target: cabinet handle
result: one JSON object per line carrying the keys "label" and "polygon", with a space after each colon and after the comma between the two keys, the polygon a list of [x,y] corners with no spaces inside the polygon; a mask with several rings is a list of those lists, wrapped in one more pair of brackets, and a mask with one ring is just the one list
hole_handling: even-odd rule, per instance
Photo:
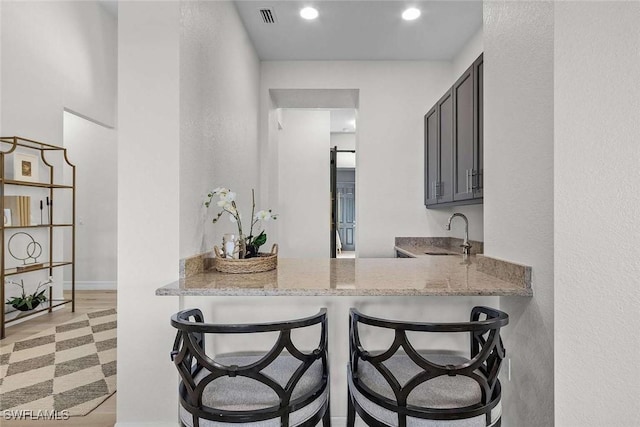
{"label": "cabinet handle", "polygon": [[470,185],[470,182],[472,178],[472,169],[467,169],[466,172],[466,193],[470,193],[472,188],[473,188],[473,184],[471,183]]}
{"label": "cabinet handle", "polygon": [[481,183],[481,172],[477,170],[473,169],[472,172],[472,190],[478,190],[482,188]]}

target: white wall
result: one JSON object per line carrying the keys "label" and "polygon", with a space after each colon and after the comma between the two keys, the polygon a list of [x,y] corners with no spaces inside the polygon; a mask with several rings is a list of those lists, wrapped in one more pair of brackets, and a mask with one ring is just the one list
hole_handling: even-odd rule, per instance
{"label": "white wall", "polygon": [[[330,147],[338,147],[338,150],[356,150],[356,133],[331,133],[330,138]],[[342,152],[344,153],[338,153],[337,158],[337,168],[356,168],[356,154],[354,153]]]}
{"label": "white wall", "polygon": [[[110,15],[96,2],[2,2],[2,12],[0,26],[0,106],[0,127],[3,136],[16,135],[56,145],[63,146],[63,110],[67,108],[100,122],[113,126],[115,122],[116,101],[116,71],[117,25],[114,17]],[[55,283],[61,283],[63,279],[62,270],[58,268],[54,273]],[[56,245],[54,258],[63,259],[62,245]],[[54,297],[62,296],[62,286],[54,286]],[[43,192],[30,192],[31,197],[44,198]],[[34,282],[47,275],[43,272],[38,279],[39,272],[32,275]],[[57,200],[62,201],[62,195],[56,194]],[[78,164],[78,169],[84,168],[82,164]]]}
{"label": "white wall", "polygon": [[636,189],[640,178],[640,119],[640,87],[637,82],[640,71],[640,2],[570,2],[555,4],[555,308],[555,361],[556,425],[573,427],[602,426],[636,426],[640,417],[640,371],[637,358],[640,353],[639,319],[640,295],[640,250],[638,246],[640,195]]}
{"label": "white wall", "polygon": [[480,55],[483,51],[484,46],[483,41],[483,29],[482,27],[473,35],[472,35],[463,48],[455,56],[452,60],[452,74],[458,77],[462,75]]}
{"label": "white wall", "polygon": [[[194,2],[181,2],[180,77],[180,252],[181,258],[212,250],[214,244],[220,246],[224,232],[237,232],[237,227],[225,218],[215,225],[210,221],[218,211],[213,207],[207,210],[203,205],[207,192],[219,186],[231,188],[238,194],[240,211],[246,223],[251,213],[251,189],[255,188],[259,198],[258,177],[259,169],[258,142],[259,60],[232,1]],[[257,207],[267,209],[267,205]]]}
{"label": "white wall", "polygon": [[330,254],[330,213],[329,194],[330,182],[329,171],[330,115],[329,111],[321,111],[297,109],[282,109],[282,128],[279,133],[278,142],[279,168],[278,172],[279,188],[278,221],[278,243],[280,256],[288,258],[328,258]]}
{"label": "white wall", "polygon": [[484,206],[485,254],[531,266],[534,297],[530,299],[501,297],[499,306],[510,315],[510,325],[504,329],[504,340],[511,363],[511,381],[502,376],[504,425],[510,427],[553,426],[553,196],[553,4],[546,2],[484,2],[484,119],[485,123],[484,146],[485,178]]}
{"label": "white wall", "polygon": [[[76,219],[77,223],[75,248],[76,252],[76,287],[83,289],[115,289],[117,269],[117,134],[115,130],[97,124],[65,111],[64,116],[64,145],[68,152],[69,159],[76,165]],[[71,240],[66,238],[65,243],[65,259],[70,259]],[[71,277],[65,274],[65,280]]]}
{"label": "white wall", "polygon": [[[346,61],[326,62],[322,61],[272,62],[262,62],[261,85],[261,143],[264,148],[263,158],[272,158],[277,143],[269,139],[269,89],[291,89],[340,88],[359,89],[357,169],[358,194],[357,209],[359,235],[358,248],[360,257],[393,257],[394,236],[463,236],[462,223],[454,224],[454,230],[449,234],[443,226],[453,209],[426,210],[424,206],[423,160],[423,115],[454,82],[451,64],[447,62],[384,62],[370,61],[354,62]],[[470,215],[470,238],[483,240],[482,208],[475,206],[454,209]],[[274,179],[272,166],[260,176],[267,189]],[[281,216],[283,224],[288,219]]]}
{"label": "white wall", "polygon": [[115,122],[116,82],[116,40],[117,22],[96,2],[3,2],[1,33],[2,55],[2,127],[4,135],[18,135],[62,146],[63,123],[62,114],[65,107],[102,123],[113,126]]}
{"label": "white wall", "polygon": [[118,155],[118,361],[117,425],[177,425],[177,377],[175,368],[167,357],[175,334],[169,323],[170,316],[178,310],[178,299],[155,297],[155,289],[178,278],[179,244],[179,158],[180,154],[179,79],[180,8],[178,2],[160,1],[156,2],[119,2],[118,105],[119,124]]}
{"label": "white wall", "polygon": [[339,150],[356,150],[356,133],[330,133],[330,147],[334,147],[337,146]]}

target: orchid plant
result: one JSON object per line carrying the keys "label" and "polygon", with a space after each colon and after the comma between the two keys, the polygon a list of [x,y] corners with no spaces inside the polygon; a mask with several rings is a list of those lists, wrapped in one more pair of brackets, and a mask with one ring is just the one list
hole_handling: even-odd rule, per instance
{"label": "orchid plant", "polygon": [[238,210],[236,203],[236,193],[227,188],[219,187],[208,193],[205,205],[208,209],[214,202],[214,197],[218,198],[216,205],[222,210],[212,219],[215,224],[225,213],[229,214],[230,221],[237,224],[239,234],[241,238],[245,238],[246,252],[242,257],[247,258],[257,256],[259,247],[266,243],[267,236],[263,228],[257,236],[253,235],[255,226],[262,222],[267,222],[271,220],[276,220],[278,215],[273,213],[272,210],[262,210],[255,212],[256,205],[255,202],[255,192],[252,188],[252,202],[251,225],[248,237],[244,237],[242,221],[242,216]]}
{"label": "orchid plant", "polygon": [[[47,280],[38,284],[38,286],[34,292],[28,295],[26,294],[23,279],[19,283],[6,278],[5,283],[15,285],[21,288],[21,295],[18,297],[14,297],[7,300],[6,303],[21,311],[26,311],[34,309],[42,302],[47,301],[47,297],[43,294],[47,291],[46,285],[47,285],[53,282],[53,278],[50,276]],[[46,287],[45,288],[41,290],[42,287]]]}

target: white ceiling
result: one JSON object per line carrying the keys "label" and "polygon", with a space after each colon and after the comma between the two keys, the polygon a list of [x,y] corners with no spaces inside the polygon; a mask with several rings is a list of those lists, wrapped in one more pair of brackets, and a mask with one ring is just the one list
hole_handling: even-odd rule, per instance
{"label": "white ceiling", "polygon": [[[459,52],[469,38],[482,27],[482,1],[337,1],[321,0],[299,1],[295,0],[269,1],[237,0],[236,6],[261,60],[450,60]],[[418,7],[423,13],[416,21],[403,21],[400,16],[403,10],[409,6]],[[319,17],[312,21],[306,21],[299,16],[299,9],[310,5],[318,9]],[[275,24],[264,24],[258,10],[263,7],[272,8],[277,20]]]}

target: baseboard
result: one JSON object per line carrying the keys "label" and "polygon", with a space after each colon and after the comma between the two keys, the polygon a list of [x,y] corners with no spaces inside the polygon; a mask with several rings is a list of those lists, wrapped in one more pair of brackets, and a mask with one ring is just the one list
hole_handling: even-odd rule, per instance
{"label": "baseboard", "polygon": [[[114,281],[76,281],[75,286],[75,290],[117,290],[117,283]],[[71,290],[71,282],[65,281],[63,284],[64,290]]]}

